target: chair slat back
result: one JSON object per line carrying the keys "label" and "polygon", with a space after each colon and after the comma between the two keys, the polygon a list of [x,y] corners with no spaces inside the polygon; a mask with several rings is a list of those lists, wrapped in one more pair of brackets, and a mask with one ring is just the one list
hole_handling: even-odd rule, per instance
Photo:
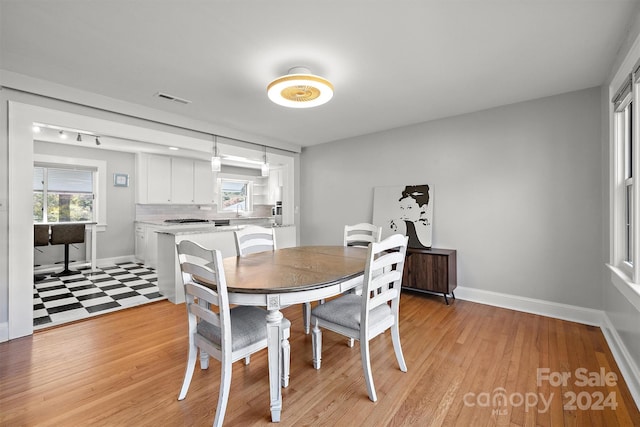
{"label": "chair slat back", "polygon": [[238,255],[241,256],[257,252],[273,250],[277,249],[275,234],[273,228],[269,228],[251,225],[236,231],[234,233]]}
{"label": "chair slat back", "polygon": [[370,243],[379,242],[381,238],[382,228],[368,223],[360,223],[353,225],[345,225],[343,243],[344,246],[362,246],[366,247]]}
{"label": "chair slat back", "polygon": [[219,313],[215,313],[210,309],[210,305],[217,305],[216,303],[218,299],[214,292],[204,286],[194,283],[188,283],[185,287],[185,292],[189,297],[187,302],[188,308],[187,306],[188,311],[197,317],[219,328],[222,326]]}
{"label": "chair slat back", "polygon": [[400,291],[404,267],[408,237],[400,234],[395,234],[377,243],[370,243],[364,276],[361,318],[361,325],[368,326],[368,314],[370,310],[382,304],[391,302],[391,308],[397,316],[399,304]]}
{"label": "chair slat back", "polygon": [[[231,351],[231,334],[230,309],[221,253],[219,250],[207,249],[196,243],[188,240],[183,240],[176,245],[183,280],[187,310],[190,322],[205,321],[219,328],[221,332],[223,351],[225,351],[225,343],[229,343],[227,351]],[[218,306],[218,313],[211,310],[210,305]]]}

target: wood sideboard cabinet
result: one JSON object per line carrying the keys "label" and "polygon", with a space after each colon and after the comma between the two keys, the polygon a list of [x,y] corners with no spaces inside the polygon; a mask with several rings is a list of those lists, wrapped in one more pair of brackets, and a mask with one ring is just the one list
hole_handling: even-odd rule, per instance
{"label": "wood sideboard cabinet", "polygon": [[433,248],[429,249],[407,248],[402,287],[408,289],[422,292],[443,294],[445,303],[449,304],[447,297],[449,294],[455,300],[454,290],[457,286],[457,275],[456,250]]}

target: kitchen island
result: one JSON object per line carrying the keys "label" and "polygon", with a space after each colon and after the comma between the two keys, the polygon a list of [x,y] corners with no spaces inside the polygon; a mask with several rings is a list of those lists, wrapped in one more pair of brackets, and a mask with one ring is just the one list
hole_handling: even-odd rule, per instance
{"label": "kitchen island", "polygon": [[[220,250],[223,258],[237,255],[235,243],[234,231],[247,226],[245,225],[232,225],[228,226],[207,226],[183,228],[179,227],[167,227],[167,229],[156,231],[157,237],[157,266],[158,286],[161,294],[166,296],[168,300],[176,304],[184,302],[184,292],[177,255],[176,244],[183,240],[191,240],[207,248]],[[296,247],[296,229],[295,225],[274,226],[277,245],[277,248]]]}

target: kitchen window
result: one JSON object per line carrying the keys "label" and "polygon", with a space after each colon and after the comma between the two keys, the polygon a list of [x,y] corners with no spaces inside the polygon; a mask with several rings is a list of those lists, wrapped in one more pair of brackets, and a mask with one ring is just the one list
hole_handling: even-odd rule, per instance
{"label": "kitchen window", "polygon": [[220,211],[229,212],[247,212],[252,211],[253,207],[252,198],[252,182],[247,180],[243,180],[221,179],[219,187],[220,189]]}
{"label": "kitchen window", "polygon": [[95,200],[94,189],[94,175],[95,171],[83,169],[67,169],[56,167],[34,166],[33,179],[33,220],[37,223],[43,222],[48,223],[59,222],[92,221],[94,217],[94,204]]}

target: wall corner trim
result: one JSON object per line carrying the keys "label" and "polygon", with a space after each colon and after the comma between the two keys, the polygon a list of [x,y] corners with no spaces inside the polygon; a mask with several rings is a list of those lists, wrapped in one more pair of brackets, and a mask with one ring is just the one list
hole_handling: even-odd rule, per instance
{"label": "wall corner trim", "polygon": [[603,313],[603,323],[601,329],[617,364],[623,376],[637,407],[640,408],[640,369],[629,354],[625,345],[606,313]]}
{"label": "wall corner trim", "polygon": [[9,337],[8,326],[8,322],[2,322],[4,323],[0,323],[0,343],[8,341]]}

